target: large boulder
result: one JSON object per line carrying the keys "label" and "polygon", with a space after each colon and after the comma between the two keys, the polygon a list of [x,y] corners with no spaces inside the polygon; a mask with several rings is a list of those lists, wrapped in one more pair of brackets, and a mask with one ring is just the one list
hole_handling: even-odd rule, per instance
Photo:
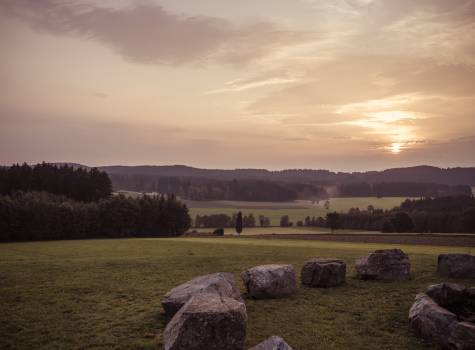
{"label": "large boulder", "polygon": [[253,298],[259,299],[288,297],[296,291],[296,279],[294,270],[292,265],[279,265],[273,264],[271,265],[262,265],[251,268],[241,273],[241,277],[246,287],[248,295]]}
{"label": "large boulder", "polygon": [[335,259],[316,258],[306,262],[302,268],[301,273],[301,278],[302,284],[313,287],[333,287],[346,282],[346,264],[343,260]]}
{"label": "large boulder", "polygon": [[255,346],[249,349],[250,350],[293,350],[281,337],[275,336],[271,336],[271,337]]}
{"label": "large boulder", "polygon": [[427,288],[426,294],[430,297],[440,306],[445,307],[449,307],[459,305],[464,302],[466,295],[466,288],[460,285],[452,283],[439,283],[441,284],[432,285]]}
{"label": "large boulder", "polygon": [[405,280],[410,278],[410,263],[408,255],[399,249],[391,249],[387,250],[377,250],[369,255],[358,260],[355,265],[358,277],[364,280]]}
{"label": "large boulder", "polygon": [[193,296],[204,293],[213,293],[218,295],[232,298],[242,302],[239,289],[235,285],[233,274],[229,273],[216,273],[197,277],[170,290],[161,301],[163,307],[168,317],[172,316]]}
{"label": "large boulder", "polygon": [[459,322],[454,326],[451,334],[449,340],[449,348],[456,350],[471,350],[475,349],[475,324],[467,322]]}
{"label": "large boulder", "polygon": [[448,347],[449,337],[451,335],[453,327],[457,324],[457,316],[449,311],[441,307],[426,294],[417,294],[415,303],[412,306],[409,312],[409,321],[411,326],[423,337],[440,345],[445,348]]}
{"label": "large boulder", "polygon": [[475,279],[475,256],[467,254],[441,254],[438,258],[438,267],[437,272],[441,275],[454,278],[468,278]]}
{"label": "large boulder", "polygon": [[165,350],[242,350],[244,346],[246,335],[246,328],[247,316],[245,304],[234,299],[221,296],[217,294],[198,294],[190,299],[175,315],[168,324],[164,332]]}

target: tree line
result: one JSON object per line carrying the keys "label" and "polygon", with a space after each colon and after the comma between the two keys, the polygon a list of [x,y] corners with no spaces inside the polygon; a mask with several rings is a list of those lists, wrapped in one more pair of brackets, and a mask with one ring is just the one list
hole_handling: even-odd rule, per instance
{"label": "tree line", "polygon": [[301,198],[312,198],[317,199],[328,198],[328,194],[324,187],[311,184],[305,184],[281,182],[266,180],[242,179],[224,180],[205,178],[191,178],[172,176],[158,176],[143,174],[116,174],[112,173],[110,175],[114,188],[122,190],[141,192],[174,193],[181,198],[200,201],[222,200],[245,201],[270,201],[274,202],[291,201]]}
{"label": "tree line", "polygon": [[17,192],[9,196],[0,196],[0,241],[7,241],[52,240],[98,238],[147,237],[176,236],[183,234],[190,226],[190,220],[187,207],[173,196],[143,196],[139,198],[130,198],[123,196],[115,196],[95,202],[81,202],[72,200],[64,196],[60,196],[43,192]]}
{"label": "tree line", "polygon": [[404,182],[393,182],[371,183],[362,182],[358,183],[352,183],[340,185],[338,188],[338,195],[342,197],[442,197],[462,195],[468,196],[472,196],[472,190],[470,186],[466,185],[459,185],[453,186],[442,184],[426,183]]}
{"label": "tree line", "polygon": [[346,197],[434,197],[460,195],[471,195],[471,187],[464,185],[452,185],[429,183],[403,182],[384,182],[378,183],[356,182],[333,185],[329,183],[325,184],[311,181],[303,182],[297,182],[255,179],[242,179],[222,180],[214,178],[196,177],[162,176],[147,174],[110,173],[110,175],[114,188],[122,190],[141,192],[174,193],[181,198],[200,201],[221,200],[246,201],[270,201],[279,202],[299,199],[320,200],[329,198],[329,191],[334,192],[333,196]]}
{"label": "tree line", "polygon": [[[301,226],[329,228],[333,231],[339,229],[348,229],[370,231],[379,231],[385,233],[404,233],[408,232],[429,233],[475,233],[475,198],[471,196],[450,196],[446,197],[406,200],[400,206],[390,210],[376,209],[370,205],[365,209],[353,208],[344,213],[330,212],[324,217],[307,216],[304,220],[299,220],[293,223],[288,215],[282,215],[278,226],[283,227]],[[200,227],[235,227],[236,214],[231,217],[225,214],[214,214],[216,215],[197,216],[196,221]],[[257,225],[262,227],[270,226],[270,219],[264,216],[259,216]],[[254,217],[250,213],[251,221],[247,217],[243,217],[243,227],[254,227]]]}
{"label": "tree line", "polygon": [[[193,223],[194,227],[199,228],[216,228],[235,227],[238,220],[239,213],[236,213],[231,216],[226,214],[197,215]],[[241,215],[242,225],[244,227],[256,227],[256,220],[253,214],[251,213],[248,215]],[[262,220],[260,216],[260,220]]]}
{"label": "tree line", "polygon": [[63,165],[59,166],[51,164],[43,163],[32,166],[25,163],[21,165],[15,164],[9,167],[0,167],[0,194],[5,195],[10,195],[17,191],[28,192],[34,191],[41,192],[46,192],[67,197],[79,201],[89,202],[107,198],[112,194],[112,184],[110,178],[106,173],[95,168],[88,169],[80,167],[76,168],[68,165]]}
{"label": "tree line", "polygon": [[309,226],[329,227],[360,230],[379,231],[387,233],[396,232],[441,233],[475,233],[475,198],[471,196],[465,196],[455,196],[417,199],[404,201],[400,206],[390,210],[375,209],[371,206],[364,210],[357,208],[353,208],[345,213],[335,213],[331,218],[331,224],[328,217],[324,218],[306,218],[304,225]]}

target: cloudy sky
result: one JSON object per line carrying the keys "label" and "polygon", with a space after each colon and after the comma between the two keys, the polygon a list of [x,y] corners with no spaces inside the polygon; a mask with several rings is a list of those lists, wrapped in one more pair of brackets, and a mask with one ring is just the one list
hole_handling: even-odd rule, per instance
{"label": "cloudy sky", "polygon": [[184,164],[202,167],[311,168],[329,168],[335,170],[361,170],[425,164],[441,166],[475,166],[475,0],[239,0],[157,0],[153,1],[35,0],[0,0],[0,163],[51,161],[68,161],[94,165],[119,164]]}

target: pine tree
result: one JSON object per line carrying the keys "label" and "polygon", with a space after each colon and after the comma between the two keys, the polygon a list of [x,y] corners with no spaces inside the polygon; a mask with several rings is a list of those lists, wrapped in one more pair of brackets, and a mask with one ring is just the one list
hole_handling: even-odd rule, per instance
{"label": "pine tree", "polygon": [[240,235],[243,229],[243,222],[242,213],[240,212],[238,212],[236,219],[236,224],[235,228],[237,233]]}

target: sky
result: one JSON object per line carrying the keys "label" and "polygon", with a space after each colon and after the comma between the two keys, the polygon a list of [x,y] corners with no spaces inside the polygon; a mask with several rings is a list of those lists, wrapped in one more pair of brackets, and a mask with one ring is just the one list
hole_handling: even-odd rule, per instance
{"label": "sky", "polygon": [[19,162],[73,162],[91,165],[183,164],[208,168],[322,168],[340,171],[372,170],[425,164],[446,167],[475,165],[475,0],[192,0],[101,0],[0,0],[0,164]]}

